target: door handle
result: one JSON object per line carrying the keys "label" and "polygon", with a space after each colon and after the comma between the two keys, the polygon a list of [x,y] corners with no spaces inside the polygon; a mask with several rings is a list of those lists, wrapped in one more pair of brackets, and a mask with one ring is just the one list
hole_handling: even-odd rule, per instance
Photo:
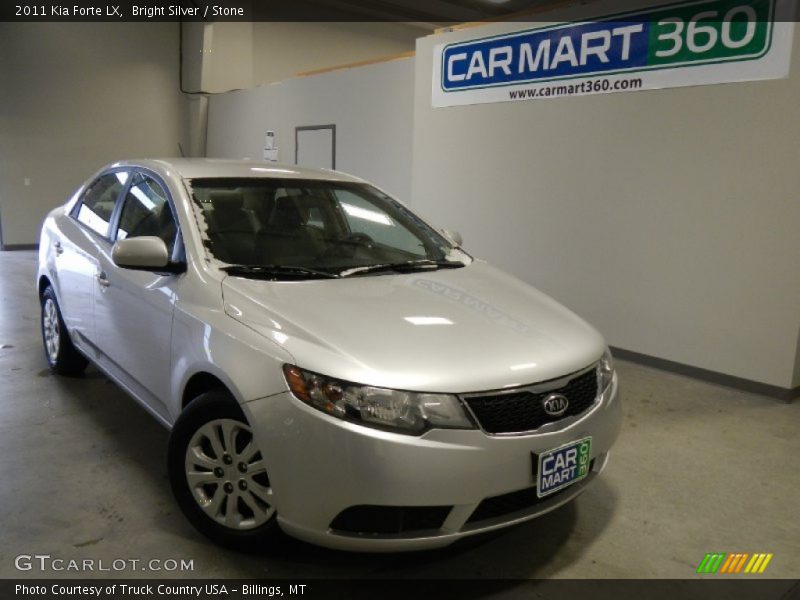
{"label": "door handle", "polygon": [[104,287],[104,288],[109,286],[110,284],[109,280],[108,280],[105,272],[103,271],[100,272],[96,274],[96,278],[100,286]]}
{"label": "door handle", "polygon": [[62,245],[60,241],[56,241],[54,245],[54,249],[57,255],[61,255],[64,251]]}

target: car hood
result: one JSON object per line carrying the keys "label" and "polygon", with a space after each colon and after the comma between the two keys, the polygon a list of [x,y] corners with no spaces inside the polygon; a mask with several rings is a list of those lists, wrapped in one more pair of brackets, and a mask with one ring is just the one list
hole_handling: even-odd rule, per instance
{"label": "car hood", "polygon": [[405,390],[459,393],[497,389],[549,380],[582,369],[600,358],[605,348],[603,339],[592,327],[558,303],[527,284],[484,263],[476,261],[466,267],[423,272],[302,281],[266,281],[227,276],[222,283],[225,313],[264,335],[288,351],[301,368],[353,382]]}

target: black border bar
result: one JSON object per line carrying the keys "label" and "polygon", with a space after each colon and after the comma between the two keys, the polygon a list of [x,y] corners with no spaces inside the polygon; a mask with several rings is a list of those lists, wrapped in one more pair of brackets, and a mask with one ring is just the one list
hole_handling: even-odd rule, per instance
{"label": "black border bar", "polygon": [[[6,0],[0,4],[0,22],[123,22],[178,21],[285,22],[383,22],[416,23],[442,27],[467,22],[496,21],[539,21],[545,13],[548,21],[572,21],[678,4],[679,0],[508,0],[501,2],[491,0],[440,0],[434,4],[427,0]],[[748,0],[752,3],[768,3],[773,0]],[[796,13],[791,20],[797,20]]]}
{"label": "black border bar", "polygon": [[[72,579],[4,580],[0,583],[0,596],[4,599],[77,600],[98,599],[181,600],[239,599],[300,598],[310,600],[337,598],[352,600],[377,600],[434,598],[438,600],[469,600],[481,598],[560,600],[576,598],[590,600],[626,600],[630,599],[665,600],[707,600],[721,598],[728,600],[792,600],[800,598],[800,580],[776,579],[762,579],[752,575],[726,579],[713,575],[702,579],[621,580],[617,579],[584,580],[562,579],[540,580],[476,579],[450,580],[446,579],[398,580],[365,579],[355,580],[287,580],[283,579],[265,580]],[[124,586],[133,586],[138,593],[129,592]]]}

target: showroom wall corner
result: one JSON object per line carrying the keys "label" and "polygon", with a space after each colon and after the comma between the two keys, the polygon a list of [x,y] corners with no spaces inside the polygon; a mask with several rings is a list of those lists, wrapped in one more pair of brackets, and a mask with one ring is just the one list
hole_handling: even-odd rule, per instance
{"label": "showroom wall corner", "polygon": [[49,210],[64,202],[91,173],[110,161],[126,158],[179,155],[179,143],[187,147],[186,100],[179,87],[179,24],[154,23],[71,23],[67,26],[56,23],[0,23],[0,79],[14,84],[0,87],[0,214],[3,246],[31,245],[36,242],[41,221]]}
{"label": "showroom wall corner", "polygon": [[440,225],[462,231],[467,249],[545,291],[599,327],[611,345],[653,357],[786,389],[800,385],[798,347],[800,304],[800,244],[796,243],[800,214],[797,142],[800,137],[800,50],[796,33],[789,79],[552,99],[432,108],[431,95],[434,45],[535,26],[530,24],[499,23],[420,38],[417,43],[413,151],[413,195],[415,206]]}

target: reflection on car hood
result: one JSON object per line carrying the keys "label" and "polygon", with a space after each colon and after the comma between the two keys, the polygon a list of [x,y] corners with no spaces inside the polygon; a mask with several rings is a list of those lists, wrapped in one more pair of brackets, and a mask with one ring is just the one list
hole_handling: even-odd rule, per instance
{"label": "reflection on car hood", "polygon": [[576,315],[532,287],[484,263],[477,262],[459,269],[326,280],[270,282],[229,276],[222,281],[226,313],[281,345],[303,368],[350,381],[399,389],[460,393],[503,388],[552,379],[587,366],[601,357],[605,345],[600,335]]}

